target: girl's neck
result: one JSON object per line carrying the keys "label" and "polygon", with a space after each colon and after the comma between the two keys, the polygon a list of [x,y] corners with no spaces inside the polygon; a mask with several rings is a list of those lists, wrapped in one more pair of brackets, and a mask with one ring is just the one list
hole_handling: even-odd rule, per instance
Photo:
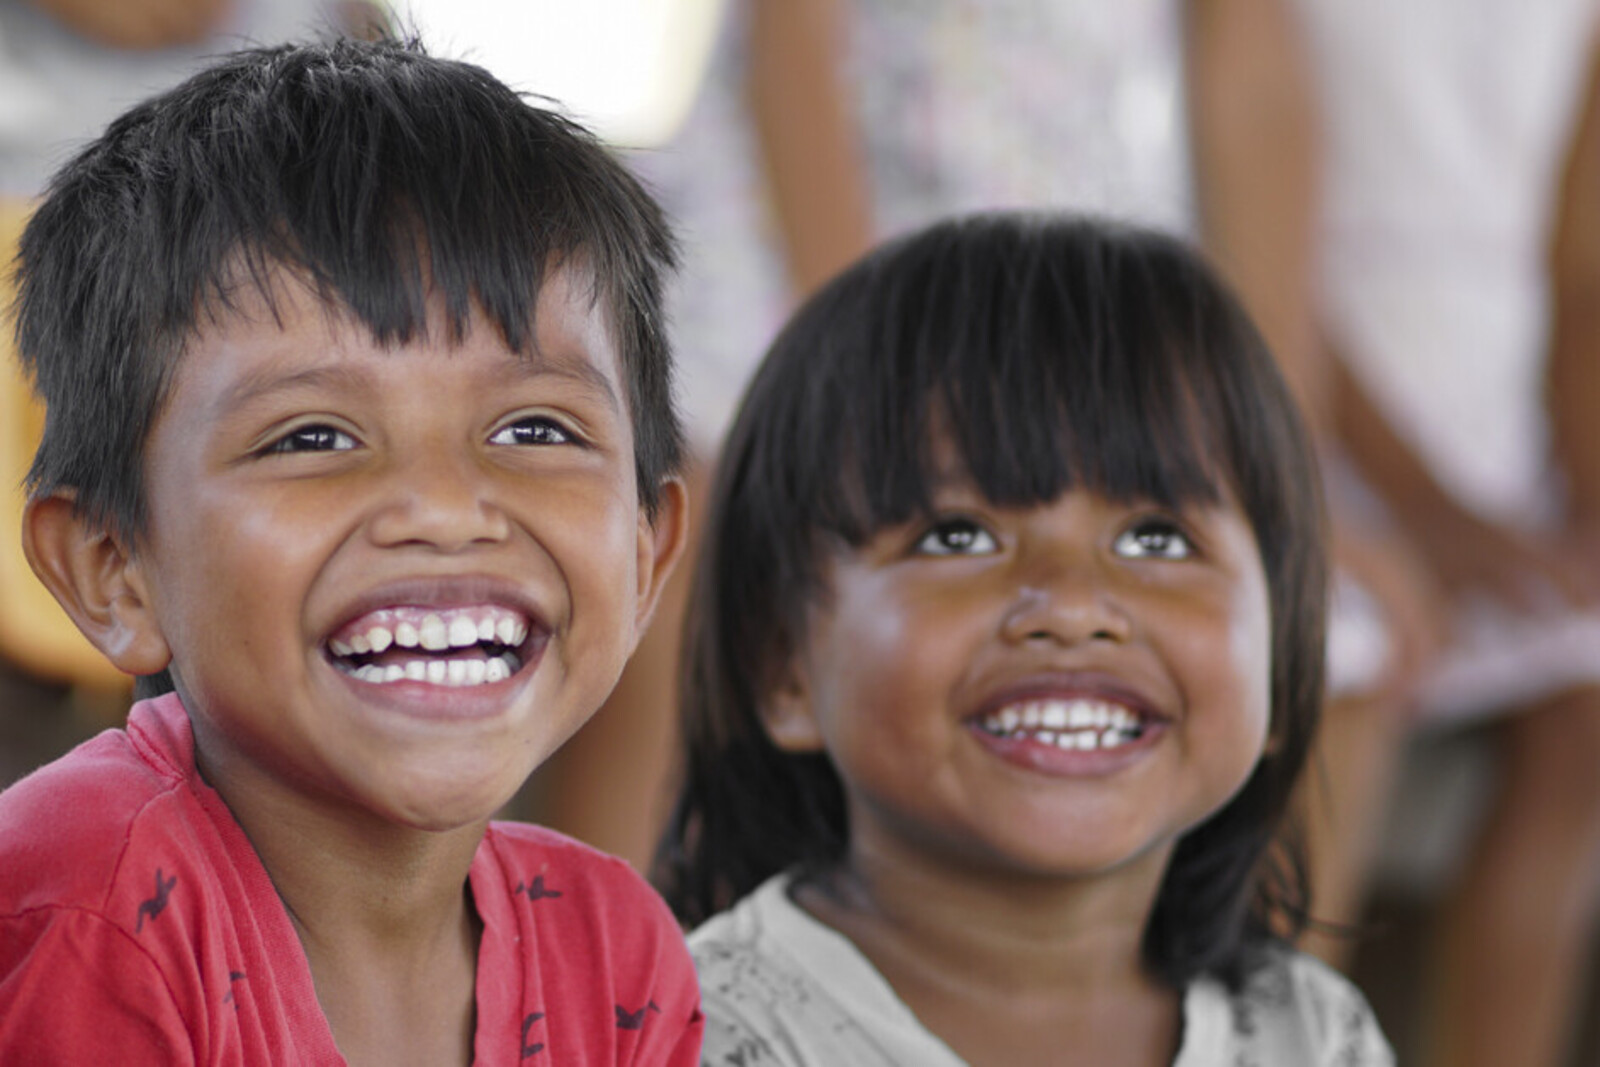
{"label": "girl's neck", "polygon": [[1058,1063],[1062,1048],[1073,1048],[1080,1063],[1167,1065],[1177,1050],[1181,1027],[1181,994],[1150,976],[1142,961],[1142,937],[1165,867],[1164,855],[1109,876],[1091,879],[1038,878],[959,865],[934,866],[905,856],[857,850],[842,867],[795,889],[796,902],[816,918],[850,938],[918,1017],[970,1063]]}

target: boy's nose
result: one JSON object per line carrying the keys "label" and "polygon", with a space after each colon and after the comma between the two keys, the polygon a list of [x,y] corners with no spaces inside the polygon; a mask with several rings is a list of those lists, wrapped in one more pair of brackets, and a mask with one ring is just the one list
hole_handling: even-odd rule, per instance
{"label": "boy's nose", "polygon": [[394,464],[383,479],[378,505],[368,524],[371,540],[382,547],[417,545],[443,552],[457,552],[476,544],[503,542],[510,532],[510,519],[494,498],[492,477],[468,457],[441,457],[436,454]]}
{"label": "boy's nose", "polygon": [[1125,642],[1133,636],[1133,624],[1107,576],[1094,560],[1070,560],[1057,556],[1028,568],[1020,578],[1002,619],[1001,636],[1011,643],[1054,642],[1066,646],[1097,640]]}

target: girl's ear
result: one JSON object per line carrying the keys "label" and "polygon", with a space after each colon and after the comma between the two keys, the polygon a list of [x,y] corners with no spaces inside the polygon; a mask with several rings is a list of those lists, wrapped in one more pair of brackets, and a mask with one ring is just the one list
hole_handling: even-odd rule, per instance
{"label": "girl's ear", "polygon": [[152,611],[145,578],[137,560],[117,536],[78,515],[72,495],[60,492],[28,502],[23,515],[22,545],[31,568],[88,640],[121,670],[132,675],[147,675],[166,668],[171,654]]}
{"label": "girl's ear", "polygon": [[761,707],[761,717],[768,736],[778,749],[792,753],[807,753],[823,751],[824,745],[823,736],[804,683],[791,665],[777,684],[770,689]]}

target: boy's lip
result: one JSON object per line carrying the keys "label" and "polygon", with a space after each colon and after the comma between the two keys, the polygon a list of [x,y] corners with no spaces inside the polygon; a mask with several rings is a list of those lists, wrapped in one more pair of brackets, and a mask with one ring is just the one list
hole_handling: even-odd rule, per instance
{"label": "boy's lip", "polygon": [[369,590],[339,614],[343,621],[328,632],[320,644],[324,655],[337,670],[354,680],[377,686],[479,688],[508,680],[537,662],[552,632],[543,614],[519,588],[495,578],[412,579]]}

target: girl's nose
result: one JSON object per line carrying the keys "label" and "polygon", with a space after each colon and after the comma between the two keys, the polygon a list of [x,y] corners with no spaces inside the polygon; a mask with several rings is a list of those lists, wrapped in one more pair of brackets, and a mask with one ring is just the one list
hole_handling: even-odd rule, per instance
{"label": "girl's nose", "polygon": [[1036,568],[1019,584],[1002,620],[1001,636],[1011,643],[1053,642],[1068,646],[1094,640],[1125,642],[1133,635],[1133,624],[1110,581],[1095,562],[1086,560],[1075,562],[1056,559]]}
{"label": "girl's nose", "polygon": [[435,453],[394,464],[382,477],[379,504],[369,523],[370,538],[381,547],[420,546],[444,553],[460,552],[475,545],[503,542],[510,533],[510,519],[494,497],[494,479],[470,456],[441,456]]}

